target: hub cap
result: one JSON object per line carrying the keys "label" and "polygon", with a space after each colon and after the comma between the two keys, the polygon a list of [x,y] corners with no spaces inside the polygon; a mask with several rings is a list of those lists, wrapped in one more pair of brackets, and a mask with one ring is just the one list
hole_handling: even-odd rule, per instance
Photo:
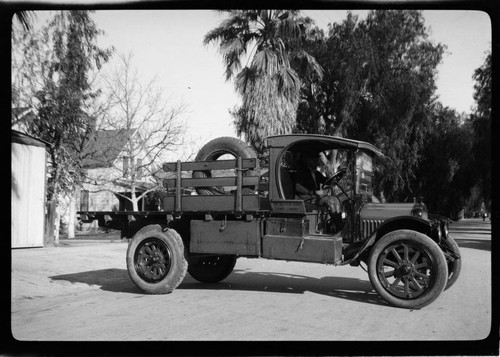
{"label": "hub cap", "polygon": [[157,283],[164,279],[170,270],[172,253],[169,247],[161,240],[157,238],[149,238],[142,241],[136,250],[134,258],[134,264],[137,274],[145,281],[151,283]]}

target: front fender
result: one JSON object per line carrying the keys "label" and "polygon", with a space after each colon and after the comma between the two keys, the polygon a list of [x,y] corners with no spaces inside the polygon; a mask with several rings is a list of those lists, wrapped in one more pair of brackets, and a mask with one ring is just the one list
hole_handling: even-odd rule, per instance
{"label": "front fender", "polygon": [[428,236],[439,244],[440,237],[436,233],[433,225],[431,221],[415,216],[402,216],[389,219],[385,221],[378,227],[374,233],[375,235],[375,239],[373,243],[389,232],[402,229],[413,230],[419,232]]}
{"label": "front fender", "polygon": [[416,231],[428,236],[439,244],[440,239],[439,230],[439,225],[436,229],[432,222],[416,216],[400,216],[392,218],[386,220],[375,229],[364,243],[356,254],[351,258],[343,262],[342,265],[351,263],[360,257],[368,248],[374,244],[385,235],[390,232],[403,229]]}

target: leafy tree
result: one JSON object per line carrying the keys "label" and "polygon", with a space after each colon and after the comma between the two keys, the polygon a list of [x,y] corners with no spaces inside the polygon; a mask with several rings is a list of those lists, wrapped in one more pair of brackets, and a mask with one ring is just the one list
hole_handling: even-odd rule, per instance
{"label": "leafy tree", "polygon": [[[47,200],[56,202],[73,191],[76,183],[81,180],[82,172],[78,163],[79,152],[86,137],[93,130],[93,123],[87,112],[93,102],[99,93],[91,88],[91,75],[100,69],[112,54],[112,49],[102,49],[97,46],[97,39],[102,33],[90,17],[90,11],[61,11],[56,13],[49,23],[37,31],[27,31],[19,32],[14,27],[12,40],[13,50],[12,72],[13,106],[30,106],[35,112],[35,118],[26,124],[25,131],[52,144],[48,146],[49,162],[47,189]],[[55,218],[58,227],[60,211],[57,207]]]}
{"label": "leafy tree", "polygon": [[63,11],[57,13],[48,26],[43,29],[43,40],[51,44],[51,50],[40,68],[42,72],[39,76],[42,86],[35,94],[37,115],[37,119],[30,123],[29,131],[36,136],[51,143],[49,150],[51,161],[51,168],[48,181],[48,200],[54,199],[61,193],[66,193],[72,191],[76,177],[80,175],[76,159],[75,146],[83,140],[83,136],[88,130],[88,126],[92,124],[89,120],[85,110],[88,105],[98,94],[92,90],[89,80],[89,73],[95,69],[99,69],[103,63],[107,61],[111,54],[111,50],[105,50],[97,47],[97,37],[103,32],[97,29],[88,11]]}
{"label": "leafy tree", "polygon": [[492,143],[491,138],[491,101],[492,71],[492,64],[491,53],[488,53],[483,64],[475,70],[473,78],[476,82],[474,88],[474,97],[476,104],[475,110],[471,116],[470,123],[473,129],[474,137],[474,142],[472,151],[474,162],[475,172],[474,173],[478,180],[478,188],[485,203],[488,210],[490,210],[491,202],[491,147]]}
{"label": "leafy tree", "polygon": [[[291,133],[294,128],[300,88],[302,83],[297,73],[292,67],[292,61],[300,63],[317,76],[321,76],[322,71],[316,60],[299,46],[308,35],[312,23],[309,18],[300,17],[298,10],[228,10],[222,12],[229,16],[219,26],[207,33],[204,39],[205,44],[217,42],[226,67],[226,80],[234,79],[236,89],[243,99],[242,107],[234,109],[233,113],[238,133],[245,133],[247,141],[259,150],[263,139],[269,135]],[[242,67],[243,59],[249,64]]]}
{"label": "leafy tree", "polygon": [[[11,67],[12,89],[11,104],[12,108],[34,107],[35,93],[42,88],[42,67],[47,63],[49,55],[50,49],[47,36],[49,30],[45,29],[38,31],[31,30],[32,22],[21,15],[22,20],[17,20],[12,22],[12,33],[11,42],[12,54]],[[12,118],[12,125],[16,124],[17,118]]]}
{"label": "leafy tree", "polygon": [[409,187],[419,160],[419,154],[428,126],[434,97],[436,68],[442,57],[444,46],[430,42],[421,12],[412,10],[376,10],[369,13],[366,19],[361,21],[351,13],[341,24],[330,24],[328,37],[323,41],[309,42],[310,52],[326,70],[321,82],[310,82],[314,91],[302,91],[303,99],[299,111],[297,130],[331,135],[346,136],[355,139],[368,141],[379,147],[387,155],[381,161],[381,173],[374,178],[376,191],[383,191],[389,200],[409,200],[413,195]]}
{"label": "leafy tree", "polygon": [[438,103],[433,108],[431,127],[424,141],[419,164],[412,186],[415,190],[415,196],[421,196],[431,212],[438,213],[455,219],[459,217],[459,212],[466,206],[471,190],[475,183],[475,179],[471,172],[471,165],[470,152],[473,142],[473,135],[471,126],[459,115],[453,110]]}
{"label": "leafy tree", "polygon": [[[312,55],[325,70],[321,81],[314,77],[307,77],[301,92],[301,100],[298,108],[296,132],[315,133],[342,137],[347,135],[347,128],[357,119],[355,115],[361,99],[369,95],[366,90],[368,62],[370,53],[367,49],[367,35],[359,29],[358,17],[349,12],[346,20],[339,24],[330,24],[328,36],[326,38],[322,30],[315,29],[316,36],[305,42],[306,51]],[[335,172],[340,164],[342,159],[336,151],[332,151],[322,158],[328,172]]]}
{"label": "leafy tree", "polygon": [[322,30],[316,30],[316,36],[305,43],[306,50],[317,60],[324,69],[324,73],[321,81],[314,77],[309,77],[301,92],[301,101],[298,109],[297,124],[297,131],[302,132],[323,134],[337,136],[344,136],[346,127],[352,121],[355,109],[361,97],[367,92],[363,90],[368,75],[361,70],[367,67],[367,40],[365,35],[359,28],[358,17],[349,12],[347,18],[340,24],[330,24],[329,34],[326,38]]}
{"label": "leafy tree", "polygon": [[476,81],[474,98],[477,104],[475,112],[467,118],[463,115],[458,115],[455,111],[436,103],[431,106],[429,128],[423,142],[417,169],[411,184],[414,196],[423,196],[431,212],[436,212],[457,220],[463,208],[478,212],[484,200],[487,210],[490,203],[489,199],[491,178],[491,138],[490,134],[491,118],[491,58],[488,54],[483,65],[475,71],[474,77]]}

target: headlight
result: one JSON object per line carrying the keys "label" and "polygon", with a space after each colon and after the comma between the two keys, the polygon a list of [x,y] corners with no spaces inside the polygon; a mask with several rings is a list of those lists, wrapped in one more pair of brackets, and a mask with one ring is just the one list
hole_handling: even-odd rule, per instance
{"label": "headlight", "polygon": [[421,205],[415,204],[412,209],[411,214],[411,215],[419,217],[422,217],[423,215],[423,209]]}
{"label": "headlight", "polygon": [[436,230],[437,237],[439,242],[441,241],[442,235],[442,231],[443,231],[441,227],[441,225],[438,221],[437,223],[437,226],[434,226],[434,227]]}
{"label": "headlight", "polygon": [[442,233],[442,234],[444,238],[448,237],[449,229],[449,223],[447,221],[443,221],[442,223],[441,221]]}

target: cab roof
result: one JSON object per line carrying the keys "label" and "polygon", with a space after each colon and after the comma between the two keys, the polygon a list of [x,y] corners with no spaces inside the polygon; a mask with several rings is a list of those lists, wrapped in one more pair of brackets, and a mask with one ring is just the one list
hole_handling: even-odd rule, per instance
{"label": "cab roof", "polygon": [[348,149],[353,150],[360,149],[371,153],[377,156],[383,156],[382,152],[372,144],[366,142],[350,139],[325,135],[311,134],[292,134],[288,135],[283,135],[271,136],[267,138],[266,144],[268,148],[277,147],[287,147],[293,144],[296,145],[304,144],[305,148],[321,151],[332,149]]}

